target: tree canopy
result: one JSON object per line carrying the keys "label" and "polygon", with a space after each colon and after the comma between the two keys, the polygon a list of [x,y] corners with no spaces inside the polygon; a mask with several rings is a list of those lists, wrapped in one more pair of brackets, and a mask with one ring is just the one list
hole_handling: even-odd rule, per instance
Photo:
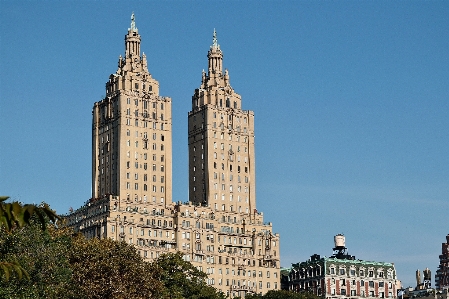
{"label": "tree canopy", "polygon": [[159,298],[158,294],[164,291],[162,283],[155,278],[155,274],[150,264],[143,261],[135,247],[123,242],[114,241],[110,239],[87,239],[79,235],[72,239],[72,248],[69,255],[69,261],[72,272],[72,279],[74,284],[78,286],[79,298],[109,298],[113,299],[128,298],[144,299],[145,298]]}
{"label": "tree canopy", "polygon": [[[205,279],[207,275],[193,266],[190,262],[184,261],[181,253],[163,255],[151,263],[144,262],[134,246],[126,243],[107,239],[87,239],[80,234],[76,234],[69,228],[60,225],[57,227],[51,223],[60,218],[47,206],[36,206],[32,210],[20,204],[6,204],[0,200],[3,218],[0,223],[0,266],[3,270],[0,274],[0,298],[77,298],[98,299],[102,298],[121,299],[127,298],[190,299],[225,299],[224,294],[206,284]],[[30,279],[19,279],[25,275]],[[30,216],[20,216],[30,212]]]}
{"label": "tree canopy", "polygon": [[[61,219],[48,205],[44,203],[38,206],[31,204],[22,205],[22,204],[16,201],[9,203],[4,202],[10,197],[6,196],[0,196],[0,227],[2,235],[10,234],[15,229],[20,229],[26,225],[30,225],[33,217],[37,219],[41,226],[42,230],[45,230],[47,223],[50,221],[54,223],[59,219]],[[0,263],[0,276],[9,281],[11,274],[16,275],[18,279],[22,279],[23,275],[29,278],[29,274],[15,258],[8,260],[1,258]]]}
{"label": "tree canopy", "polygon": [[156,273],[159,280],[164,284],[165,292],[161,294],[160,298],[181,299],[224,299],[226,298],[223,293],[219,292],[214,288],[206,284],[205,279],[207,276],[204,272],[200,271],[189,262],[183,260],[183,254],[179,252],[174,254],[170,253],[161,255],[152,265],[155,273]]}

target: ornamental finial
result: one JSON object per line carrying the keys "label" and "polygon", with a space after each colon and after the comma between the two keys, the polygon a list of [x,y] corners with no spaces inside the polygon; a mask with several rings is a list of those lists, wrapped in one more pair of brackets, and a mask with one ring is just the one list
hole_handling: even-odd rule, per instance
{"label": "ornamental finial", "polygon": [[131,26],[130,30],[135,31],[137,31],[137,29],[135,25],[135,20],[134,11],[131,16]]}
{"label": "ornamental finial", "polygon": [[214,27],[213,38],[213,43],[211,47],[212,48],[219,49],[219,45],[217,40],[217,36],[215,28]]}

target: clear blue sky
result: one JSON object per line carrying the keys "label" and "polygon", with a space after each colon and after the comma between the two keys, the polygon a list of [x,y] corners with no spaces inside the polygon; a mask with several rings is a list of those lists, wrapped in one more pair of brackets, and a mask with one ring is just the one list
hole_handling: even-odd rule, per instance
{"label": "clear blue sky", "polygon": [[119,55],[124,53],[124,40],[133,10],[142,40],[141,49],[146,53],[150,72],[160,83],[160,95],[171,97],[173,102],[173,144],[174,200],[186,201],[188,192],[187,147],[187,117],[194,89],[199,87],[202,69],[207,67],[207,54],[215,27],[224,56],[224,67],[228,68],[233,88],[242,95],[243,109],[256,111],[257,206],[281,237],[281,266],[305,260],[312,254],[331,255],[334,234],[345,233],[350,253],[361,259],[394,262],[399,276],[405,285],[414,285],[414,270],[428,267],[435,272],[442,243],[449,231],[449,1],[443,1],[83,1],[0,1],[1,44],[0,101],[0,193],[24,202],[47,202],[61,214],[83,204],[91,195],[91,108],[105,93],[104,87],[109,75],[115,72]]}

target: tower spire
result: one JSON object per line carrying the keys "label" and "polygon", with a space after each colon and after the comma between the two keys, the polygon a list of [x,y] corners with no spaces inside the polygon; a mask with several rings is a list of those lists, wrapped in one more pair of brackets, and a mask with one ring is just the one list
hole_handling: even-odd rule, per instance
{"label": "tower spire", "polygon": [[223,55],[217,40],[217,36],[215,28],[214,27],[213,38],[213,42],[208,53],[208,65],[209,63],[208,70],[209,76],[213,75],[220,76],[222,75],[222,63]]}
{"label": "tower spire", "polygon": [[131,27],[132,28],[128,29],[134,32],[137,32],[137,29],[135,25],[135,18],[134,11],[131,16]]}
{"label": "tower spire", "polygon": [[214,27],[213,38],[213,42],[211,48],[217,49],[221,48],[220,47],[217,40],[217,36],[215,28]]}
{"label": "tower spire", "polygon": [[125,37],[125,55],[127,58],[131,58],[131,56],[137,56],[133,58],[141,59],[140,58],[140,35],[138,34],[138,30],[135,24],[135,18],[134,11],[131,16],[131,25],[126,36]]}

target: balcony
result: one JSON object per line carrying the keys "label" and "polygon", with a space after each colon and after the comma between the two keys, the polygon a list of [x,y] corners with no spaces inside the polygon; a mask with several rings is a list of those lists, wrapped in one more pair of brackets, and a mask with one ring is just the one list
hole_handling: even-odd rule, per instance
{"label": "balcony", "polygon": [[244,286],[233,285],[232,288],[233,290],[238,291],[254,291],[254,287]]}

